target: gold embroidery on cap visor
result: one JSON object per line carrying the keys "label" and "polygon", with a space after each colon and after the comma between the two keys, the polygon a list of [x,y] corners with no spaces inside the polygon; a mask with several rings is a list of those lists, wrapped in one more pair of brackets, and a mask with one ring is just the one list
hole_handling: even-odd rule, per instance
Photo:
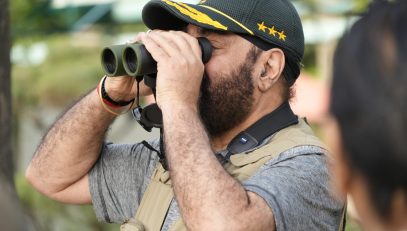
{"label": "gold embroidery on cap visor", "polygon": [[267,28],[268,30],[268,34],[273,36],[274,37],[278,36],[276,35],[277,33],[279,37],[278,38],[279,40],[286,41],[286,38],[287,36],[284,31],[279,32],[279,31],[275,29],[275,26],[270,27],[266,26],[264,21],[261,23],[257,23],[258,27],[258,30],[267,33],[266,30]]}
{"label": "gold embroidery on cap visor", "polygon": [[245,30],[252,35],[254,35],[254,33],[249,29],[239,22],[228,15],[216,9],[205,5],[201,5],[201,6],[213,11],[217,13],[222,15],[235,23]]}
{"label": "gold embroidery on cap visor", "polygon": [[269,34],[275,36],[277,35],[275,34],[279,32],[277,31],[276,31],[274,26],[270,28],[268,28],[269,30]]}
{"label": "gold embroidery on cap visor", "polygon": [[206,24],[222,30],[227,30],[228,28],[226,26],[215,20],[214,20],[207,15],[187,5],[182,3],[178,3],[167,0],[161,0],[168,5],[173,7],[177,10],[182,14],[187,16],[196,21],[200,23]]}
{"label": "gold embroidery on cap visor", "polygon": [[284,31],[283,31],[279,33],[279,39],[283,40],[284,42],[286,39],[286,34],[285,36]]}
{"label": "gold embroidery on cap visor", "polygon": [[257,29],[264,32],[266,32],[266,28],[267,28],[264,23],[263,21],[261,24],[258,23],[259,28]]}

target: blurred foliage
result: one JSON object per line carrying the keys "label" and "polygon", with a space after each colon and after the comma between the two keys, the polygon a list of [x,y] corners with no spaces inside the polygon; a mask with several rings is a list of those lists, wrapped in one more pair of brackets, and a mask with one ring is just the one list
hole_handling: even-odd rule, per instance
{"label": "blurred foliage", "polygon": [[27,213],[35,219],[38,226],[38,230],[45,231],[52,231],[56,230],[61,231],[115,231],[119,230],[119,225],[101,223],[96,220],[94,212],[91,206],[80,206],[68,205],[52,201],[35,190],[28,184],[23,175],[17,174],[15,178],[17,192],[24,207],[27,209]]}
{"label": "blurred foliage", "polygon": [[[47,104],[53,106],[66,104],[95,86],[98,80],[103,73],[101,68],[99,59],[100,47],[92,45],[92,41],[83,41],[80,37],[76,38],[72,38],[66,35],[57,35],[46,37],[43,41],[47,45],[49,53],[44,63],[38,66],[13,66],[12,82],[14,101],[16,106],[29,105],[35,106],[39,104]],[[27,47],[39,40],[24,40],[19,43]]]}
{"label": "blurred foliage", "polygon": [[[311,12],[311,17],[319,15],[315,13],[325,13],[323,8],[321,8],[321,2],[323,2],[323,0],[292,0],[293,2],[297,2],[302,4],[300,5],[306,6],[307,10]],[[347,2],[350,4],[352,4],[352,8],[351,12],[345,12],[345,14],[357,14],[364,11],[368,5],[372,0],[349,0],[345,2]],[[343,0],[335,0],[337,3]]]}
{"label": "blurred foliage", "polygon": [[28,35],[34,33],[42,32],[46,33],[50,31],[60,31],[68,29],[65,23],[65,19],[63,14],[52,13],[50,6],[51,2],[50,0],[14,0],[10,2],[10,6],[12,30],[12,36],[15,37],[15,36]]}
{"label": "blurred foliage", "polygon": [[362,229],[358,223],[356,221],[352,220],[350,216],[348,215],[347,217],[345,231],[362,231]]}
{"label": "blurred foliage", "polygon": [[306,73],[310,74],[311,77],[320,77],[319,70],[317,67],[317,63],[316,56],[317,54],[316,47],[317,49],[316,45],[312,44],[307,44],[305,49],[304,52],[304,56],[302,64],[303,66],[302,71]]}
{"label": "blurred foliage", "polygon": [[354,11],[357,12],[361,12],[365,11],[368,5],[371,1],[369,0],[355,0],[355,7]]}
{"label": "blurred foliage", "polygon": [[[51,0],[14,0],[10,2],[11,26],[11,33],[13,38],[37,35],[48,35],[51,33],[60,33],[69,31],[74,23],[89,10],[93,6],[70,7],[62,9],[53,9],[51,6]],[[99,20],[99,23],[112,23],[109,13],[106,16]]]}

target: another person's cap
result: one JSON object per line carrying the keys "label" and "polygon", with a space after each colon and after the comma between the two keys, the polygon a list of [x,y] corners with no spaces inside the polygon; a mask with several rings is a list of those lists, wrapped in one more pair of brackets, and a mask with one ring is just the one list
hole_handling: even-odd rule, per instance
{"label": "another person's cap", "polygon": [[301,60],[304,53],[304,36],[300,18],[292,3],[288,0],[203,0],[196,4],[190,4],[165,0],[152,0],[143,7],[142,16],[145,25],[151,29],[174,30],[179,30],[183,28],[188,24],[192,24],[207,29],[233,32],[241,35],[261,48],[267,50],[268,44],[271,49],[274,45],[289,51]]}

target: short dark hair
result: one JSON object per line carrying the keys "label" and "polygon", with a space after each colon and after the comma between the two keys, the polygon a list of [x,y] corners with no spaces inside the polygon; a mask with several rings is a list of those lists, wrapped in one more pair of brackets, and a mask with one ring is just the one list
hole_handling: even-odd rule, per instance
{"label": "short dark hair", "polygon": [[282,49],[285,55],[285,66],[282,72],[285,89],[285,94],[284,98],[288,101],[289,100],[295,96],[294,87],[293,85],[298,78],[300,74],[301,68],[301,58],[298,57],[288,50]]}
{"label": "short dark hair", "polygon": [[331,112],[337,120],[341,131],[345,157],[352,170],[362,175],[367,183],[371,202],[378,213],[384,220],[389,219],[389,213],[393,196],[400,188],[407,197],[407,178],[405,174],[407,167],[407,32],[407,1],[388,2],[388,1],[374,1],[366,13],[344,36],[339,43],[334,57],[334,68],[331,98]]}

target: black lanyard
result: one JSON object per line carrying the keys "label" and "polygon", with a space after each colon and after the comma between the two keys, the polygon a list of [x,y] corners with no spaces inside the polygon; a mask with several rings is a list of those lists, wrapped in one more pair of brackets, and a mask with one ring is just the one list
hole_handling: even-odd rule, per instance
{"label": "black lanyard", "polygon": [[244,131],[240,133],[234,138],[232,140],[227,147],[228,152],[226,156],[227,160],[231,155],[239,153],[243,153],[252,149],[259,145],[268,137],[284,128],[294,124],[298,124],[298,118],[293,112],[288,102],[285,102],[272,112],[263,117],[248,128]]}

